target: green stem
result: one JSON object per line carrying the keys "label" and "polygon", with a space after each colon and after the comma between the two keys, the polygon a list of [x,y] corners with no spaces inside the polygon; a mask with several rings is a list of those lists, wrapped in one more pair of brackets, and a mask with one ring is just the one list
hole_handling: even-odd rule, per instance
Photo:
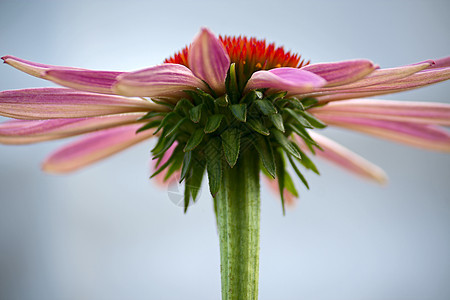
{"label": "green stem", "polygon": [[232,168],[224,164],[223,180],[219,191],[216,196],[215,201],[220,242],[221,264],[222,300],[258,300],[259,258],[260,207],[259,158],[257,154],[246,151],[241,154],[237,164]]}

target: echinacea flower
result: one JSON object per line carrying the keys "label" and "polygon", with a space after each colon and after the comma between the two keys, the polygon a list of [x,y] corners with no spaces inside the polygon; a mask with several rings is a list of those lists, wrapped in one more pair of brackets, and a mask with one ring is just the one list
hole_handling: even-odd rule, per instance
{"label": "echinacea flower", "polygon": [[6,144],[25,144],[69,137],[84,134],[81,138],[56,151],[42,164],[45,171],[59,173],[74,171],[127,148],[139,142],[155,136],[159,139],[153,151],[157,169],[153,176],[185,180],[185,209],[196,196],[206,169],[215,205],[221,243],[223,295],[243,295],[254,300],[257,296],[259,233],[259,171],[263,171],[279,189],[282,202],[298,195],[291,177],[286,169],[286,160],[304,184],[309,187],[296,162],[317,173],[317,168],[307,155],[314,154],[360,176],[383,183],[387,178],[381,169],[344,147],[315,132],[329,125],[341,127],[435,151],[450,152],[450,134],[441,127],[450,125],[450,104],[359,99],[404,91],[450,79],[450,58],[431,60],[394,68],[382,69],[368,60],[360,59],[330,63],[309,64],[296,55],[256,38],[217,36],[204,27],[194,39],[192,44],[159,65],[132,72],[97,71],[40,64],[9,56],[3,57],[4,62],[31,75],[57,83],[65,88],[42,88],[0,92],[0,115],[16,119],[0,124],[0,142]]}

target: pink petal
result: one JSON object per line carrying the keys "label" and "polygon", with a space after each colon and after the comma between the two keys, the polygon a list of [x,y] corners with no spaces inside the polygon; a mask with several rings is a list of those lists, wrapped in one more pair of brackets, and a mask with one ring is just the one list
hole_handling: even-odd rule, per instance
{"label": "pink petal", "polygon": [[11,56],[6,56],[2,58],[4,62],[22,71],[34,76],[52,81],[60,85],[84,91],[107,94],[113,94],[111,88],[117,76],[124,72],[100,71],[96,71],[77,68],[48,65],[32,62]]}
{"label": "pink petal", "polygon": [[426,69],[410,76],[389,82],[385,82],[369,86],[351,89],[340,90],[334,94],[319,96],[316,97],[321,103],[346,99],[350,99],[366,97],[387,94],[404,91],[443,81],[450,79],[450,68],[437,68],[435,69]]}
{"label": "pink petal", "polygon": [[[315,155],[349,171],[354,174],[377,182],[384,185],[387,181],[387,177],[385,173],[382,169],[353,152],[332,140],[324,136],[311,131],[309,131],[310,136],[320,145],[323,151],[317,150]],[[303,150],[309,152],[309,148],[304,143],[301,137],[295,136],[297,142]]]}
{"label": "pink petal", "polygon": [[379,69],[375,70],[367,76],[355,82],[330,88],[323,88],[318,90],[318,92],[325,91],[348,90],[350,89],[363,87],[392,81],[406,77],[425,69],[428,68],[435,63],[431,60],[420,63],[393,68],[383,69]]}
{"label": "pink petal", "polygon": [[308,65],[300,69],[314,73],[325,79],[327,82],[327,87],[345,84],[353,82],[363,78],[374,71],[376,67],[371,61],[362,59],[357,60],[352,60],[339,62],[329,63],[323,63]]}
{"label": "pink petal", "polygon": [[21,119],[40,119],[89,117],[129,112],[139,112],[155,110],[160,111],[167,108],[157,105],[145,100],[130,99],[116,96],[104,95],[90,93],[61,88],[38,88],[36,89],[29,89],[6,91],[0,92],[0,115]]}
{"label": "pink petal", "polygon": [[430,69],[433,68],[441,68],[450,67],[450,56],[434,60],[435,64],[429,67]]}
{"label": "pink petal", "polygon": [[324,86],[326,84],[326,80],[319,76],[311,72],[294,68],[282,67],[283,68],[278,68],[267,71],[258,71],[253,74],[247,84],[246,88],[247,92],[249,90],[261,88],[269,88],[277,90],[286,91],[290,94],[295,94],[306,93],[312,91],[316,88]]}
{"label": "pink petal", "polygon": [[368,118],[324,114],[318,117],[327,124],[341,127],[365,133],[399,142],[418,147],[431,150],[446,152],[450,152],[450,134],[445,130],[437,126],[426,124],[421,124],[409,122],[400,122],[396,121],[380,120]]}
{"label": "pink petal", "polygon": [[207,91],[207,86],[186,67],[182,65],[170,63],[164,64],[141,70],[133,72],[125,73],[119,76],[116,83],[113,87],[113,91],[119,94],[127,96],[146,97],[159,97],[181,95],[183,90],[199,88]]}
{"label": "pink petal", "polygon": [[201,32],[195,38],[189,49],[189,54],[188,59],[189,67],[196,76],[208,83],[211,88],[219,94],[225,93],[225,80],[230,64],[230,59],[226,50],[218,38],[210,31],[206,28],[202,28]]}
{"label": "pink petal", "polygon": [[25,144],[63,138],[76,135],[132,123],[136,123],[139,118],[145,115],[145,113],[131,113],[127,114],[123,114],[86,118],[51,119],[47,120],[14,120],[5,122],[0,124],[0,143],[7,144]]}
{"label": "pink petal", "polygon": [[85,70],[65,70],[51,69],[45,72],[44,78],[51,81],[63,86],[79,90],[97,93],[108,94],[115,94],[112,90],[112,86],[116,81],[117,76],[118,76],[124,72],[101,71]]}
{"label": "pink petal", "polygon": [[131,146],[153,136],[153,132],[149,130],[140,132],[136,134],[136,130],[143,126],[140,124],[129,125],[107,129],[97,132],[91,133],[80,139],[58,150],[45,160],[42,166],[44,171],[52,173],[65,173],[77,170],[100,160],[106,158]]}
{"label": "pink petal", "polygon": [[362,99],[346,100],[336,102],[332,102],[320,107],[308,110],[319,117],[325,115],[340,116],[359,117],[383,120],[399,121],[450,126],[450,105],[442,103],[422,102],[415,102],[380,100],[369,99],[365,100]]}

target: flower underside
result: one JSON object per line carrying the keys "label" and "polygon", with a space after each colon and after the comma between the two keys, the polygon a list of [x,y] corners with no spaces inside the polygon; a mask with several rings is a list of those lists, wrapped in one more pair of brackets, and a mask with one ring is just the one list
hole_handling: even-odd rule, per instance
{"label": "flower underside", "polygon": [[152,152],[157,162],[157,169],[152,178],[164,171],[166,180],[180,171],[180,182],[185,181],[185,210],[188,207],[191,199],[195,200],[201,185],[203,175],[206,169],[208,175],[210,191],[214,197],[221,185],[224,168],[233,168],[242,153],[254,153],[260,157],[263,171],[266,175],[277,179],[284,211],[284,193],[285,189],[291,194],[299,196],[292,180],[286,170],[286,161],[288,160],[303,183],[308,187],[306,180],[298,168],[295,161],[299,162],[306,168],[318,173],[317,168],[300,147],[288,138],[293,133],[297,133],[311,152],[315,153],[314,146],[320,149],[306,129],[323,128],[327,126],[305,110],[317,105],[317,100],[310,98],[299,99],[288,96],[286,92],[267,93],[267,89],[255,89],[243,94],[238,85],[236,65],[232,62],[225,81],[226,94],[219,96],[200,90],[185,90],[186,97],[182,97],[171,107],[169,112],[150,112],[143,119],[152,119],[138,131],[156,128],[155,134],[160,134],[159,139]]}

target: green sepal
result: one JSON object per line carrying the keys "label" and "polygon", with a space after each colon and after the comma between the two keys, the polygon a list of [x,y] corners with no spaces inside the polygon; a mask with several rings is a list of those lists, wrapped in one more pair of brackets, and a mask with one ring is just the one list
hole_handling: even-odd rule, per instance
{"label": "green sepal", "polygon": [[175,141],[177,137],[177,134],[175,134],[171,136],[166,138],[161,136],[159,140],[162,140],[162,143],[158,143],[156,147],[152,150],[154,157],[158,157],[164,154],[164,152],[168,150],[172,145]]}
{"label": "green sepal", "polygon": [[305,128],[313,128],[313,126],[303,117],[293,110],[289,108],[284,108],[283,111],[287,113],[300,125]]}
{"label": "green sepal", "polygon": [[284,133],[285,131],[284,123],[281,114],[276,113],[269,116],[270,119],[274,126],[279,130]]}
{"label": "green sepal", "polygon": [[185,152],[190,151],[191,151],[197,147],[201,142],[202,141],[205,134],[203,130],[200,128],[199,128],[195,130],[187,142],[185,147],[183,151]]}
{"label": "green sepal", "polygon": [[143,120],[149,119],[157,116],[164,116],[168,113],[166,112],[158,112],[152,111],[150,112],[149,112],[145,115],[142,117],[138,119],[138,121]]}
{"label": "green sepal", "polygon": [[226,130],[220,135],[222,140],[222,145],[224,153],[225,158],[230,167],[233,167],[236,163],[239,156],[240,142],[240,130],[236,128],[230,128]]}
{"label": "green sepal", "polygon": [[281,92],[279,92],[272,94],[268,96],[267,95],[267,99],[273,102],[274,101],[280,100],[282,99],[286,96],[287,92],[285,91]]}
{"label": "green sepal", "polygon": [[151,121],[147,123],[138,129],[136,132],[137,133],[153,128],[159,126],[161,124],[161,120],[155,120]]}
{"label": "green sepal", "polygon": [[299,111],[299,115],[300,113],[313,127],[317,128],[322,129],[327,127],[327,125],[320,120],[315,117],[312,115],[308,113],[303,111]]}
{"label": "green sepal", "polygon": [[264,126],[260,120],[258,119],[249,119],[246,123],[246,125],[252,129],[252,130],[257,132],[263,135],[268,136],[270,135],[270,132],[268,128]]}
{"label": "green sepal", "polygon": [[216,99],[215,102],[218,106],[224,107],[228,106],[229,102],[229,98],[227,94],[224,95]]}
{"label": "green sepal", "polygon": [[227,93],[230,97],[231,104],[232,103],[238,103],[240,94],[236,75],[236,67],[234,62],[230,66],[225,82]]}
{"label": "green sepal", "polygon": [[186,180],[184,187],[184,211],[185,215],[189,206],[190,200],[190,193],[191,195],[190,189],[190,185],[189,185]]}
{"label": "green sepal", "polygon": [[194,107],[189,110],[189,115],[192,122],[197,123],[200,121],[201,117],[201,113],[203,108],[203,104],[200,104]]}
{"label": "green sepal", "polygon": [[270,141],[266,138],[259,136],[252,139],[255,148],[259,154],[263,165],[265,169],[271,177],[275,178],[276,176],[276,167],[275,163],[274,154]]}
{"label": "green sepal", "polygon": [[309,185],[306,179],[300,171],[294,161],[291,157],[292,156],[287,155],[289,161],[292,167],[299,178],[308,190],[309,190]]}
{"label": "green sepal", "polygon": [[307,108],[308,108],[318,103],[318,100],[316,98],[310,97],[308,97],[301,100],[301,101],[304,107]]}
{"label": "green sepal", "polygon": [[168,124],[170,120],[176,117],[179,117],[179,115],[173,112],[170,112],[164,117],[159,126],[155,131],[153,134],[157,134],[160,130]]}
{"label": "green sepal", "polygon": [[214,198],[220,188],[222,177],[222,156],[221,143],[220,138],[212,138],[206,146],[205,152],[207,167],[208,177],[209,181],[210,193]]}
{"label": "green sepal", "polygon": [[302,157],[296,147],[294,147],[292,142],[280,131],[276,129],[272,129],[271,132],[275,139],[280,145],[280,146],[290,154],[295,157],[299,159]]}
{"label": "green sepal", "polygon": [[174,126],[169,129],[165,135],[165,137],[167,137],[175,133],[176,133],[179,128],[187,119],[188,118],[183,118],[179,120]]}
{"label": "green sepal", "polygon": [[257,99],[263,99],[263,93],[259,91],[256,90],[252,90],[246,94],[240,101],[241,104],[249,104],[253,102]]}
{"label": "green sepal", "polygon": [[288,103],[295,109],[302,110],[303,112],[304,108],[304,107],[301,101],[298,99],[294,97],[292,97],[287,99]]}
{"label": "green sepal", "polygon": [[164,178],[164,182],[165,181],[171,177],[169,176],[172,176],[174,172],[179,170],[182,165],[184,156],[184,154],[180,147],[177,147],[174,151],[172,155],[174,158],[173,162],[170,166]]}
{"label": "green sepal", "polygon": [[246,104],[234,104],[230,106],[230,109],[232,113],[236,118],[237,119],[242,122],[246,122],[247,109]]}
{"label": "green sepal", "polygon": [[[175,105],[171,103],[165,101],[157,100],[152,98],[151,100],[150,98],[151,101],[155,103],[169,108],[171,112],[174,109]],[[142,99],[147,101],[148,100],[142,97],[139,97]]]}
{"label": "green sepal", "polygon": [[204,130],[205,133],[211,133],[218,129],[224,116],[221,114],[215,114],[217,115],[212,115],[208,117]]}
{"label": "green sepal", "polygon": [[304,167],[311,170],[318,175],[320,175],[320,173],[318,169],[308,156],[303,152],[297,144],[293,143],[293,146],[297,149],[301,156],[301,158],[299,161]]}
{"label": "green sepal", "polygon": [[205,162],[200,160],[195,157],[197,156],[193,156],[192,158],[190,175],[186,178],[185,184],[188,184],[190,187],[190,191],[192,195],[193,201],[195,202],[199,191],[200,191],[205,169],[206,167]]}
{"label": "green sepal", "polygon": [[299,196],[299,194],[289,173],[287,172],[285,172],[285,176],[284,180],[285,185],[285,189],[298,198]]}
{"label": "green sepal", "polygon": [[196,106],[202,103],[203,103],[203,98],[197,91],[191,90],[183,90],[183,92],[184,92],[190,96],[193,100],[193,101]]}
{"label": "green sepal", "polygon": [[175,155],[171,155],[168,159],[162,166],[158,167],[158,169],[149,177],[152,178],[159,174],[164,170],[170,165],[172,164],[175,159]]}
{"label": "green sepal", "polygon": [[278,184],[279,191],[281,200],[282,206],[283,215],[285,215],[285,201],[284,197],[285,179],[285,164],[284,160],[282,156],[282,152],[278,150],[276,150],[275,152],[274,150],[274,154],[276,169],[276,177]]}
{"label": "green sepal", "polygon": [[179,100],[176,105],[173,111],[179,114],[181,114],[187,117],[189,117],[189,110],[195,106],[188,100],[184,98],[180,100]]}
{"label": "green sepal", "polygon": [[263,99],[264,100],[259,100],[255,101],[255,103],[260,111],[265,115],[269,116],[269,115],[277,113],[277,110],[274,105],[270,101]]}
{"label": "green sepal", "polygon": [[179,183],[181,183],[185,178],[189,171],[191,166],[192,152],[193,151],[189,151],[184,154],[182,167],[181,168],[180,178]]}

